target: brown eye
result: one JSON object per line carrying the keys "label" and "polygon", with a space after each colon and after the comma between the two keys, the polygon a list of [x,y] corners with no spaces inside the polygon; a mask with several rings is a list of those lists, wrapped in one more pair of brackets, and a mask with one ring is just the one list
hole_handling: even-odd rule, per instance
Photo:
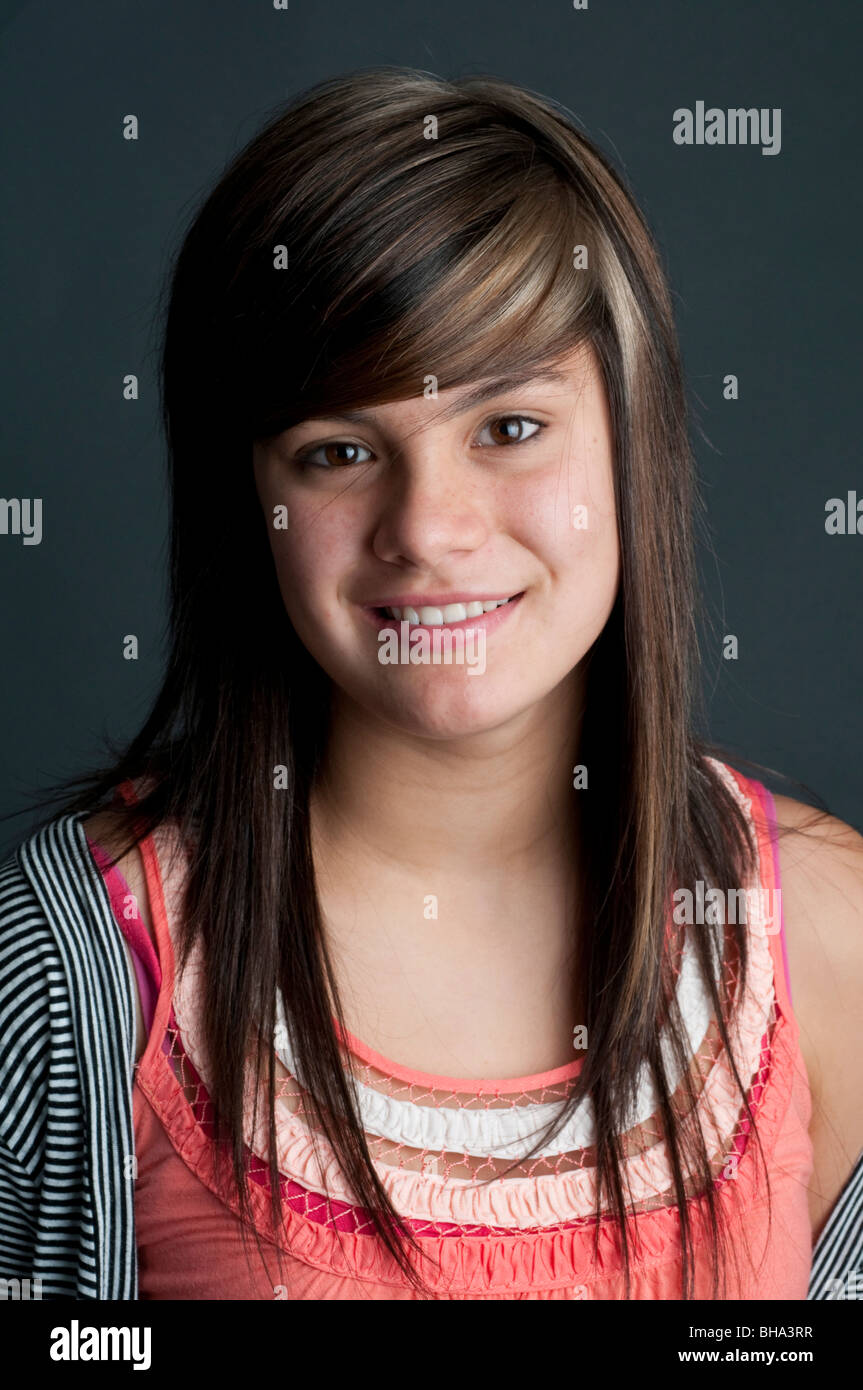
{"label": "brown eye", "polygon": [[[523,442],[527,439],[534,437],[545,427],[542,423],[525,416],[515,415],[497,417],[486,425],[483,432],[489,431],[492,437],[488,442],[494,445],[504,445]],[[525,426],[533,426],[529,433],[525,433]]]}
{"label": "brown eye", "polygon": [[[299,457],[299,462],[304,466],[327,468],[338,468],[369,461],[372,452],[350,441],[331,441],[317,446]],[[367,454],[365,458],[358,455]]]}

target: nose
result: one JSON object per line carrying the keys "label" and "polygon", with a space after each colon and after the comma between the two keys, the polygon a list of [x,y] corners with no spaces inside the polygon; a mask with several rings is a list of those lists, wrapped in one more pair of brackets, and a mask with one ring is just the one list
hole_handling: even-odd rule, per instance
{"label": "nose", "polygon": [[374,554],[385,561],[431,571],[452,553],[473,551],[482,546],[489,534],[490,526],[487,499],[483,490],[488,484],[472,473],[471,465],[442,446],[426,441],[403,453],[398,467],[391,470],[381,485],[385,488],[373,541]]}

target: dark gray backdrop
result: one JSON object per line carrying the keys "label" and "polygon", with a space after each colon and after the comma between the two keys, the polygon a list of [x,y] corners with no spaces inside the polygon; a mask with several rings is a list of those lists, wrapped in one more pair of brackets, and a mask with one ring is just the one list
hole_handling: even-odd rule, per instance
{"label": "dark gray backdrop", "polygon": [[[564,0],[295,0],[278,12],[269,0],[98,0],[74,4],[0,3],[4,308],[0,496],[43,498],[42,544],[0,534],[0,651],[3,672],[0,813],[26,805],[25,792],[76,770],[96,756],[102,731],[120,739],[138,727],[162,664],[167,511],[156,398],[154,311],[168,257],[189,210],[277,101],[325,76],[378,63],[409,64],[451,77],[482,71],[514,80],[563,102],[623,171],[657,235],[671,281],[693,409],[693,434],[712,532],[700,560],[712,624],[706,634],[704,675],[713,736],[737,752],[804,781],[842,818],[863,828],[859,722],[863,661],[859,620],[863,535],[828,536],[824,527],[826,499],[863,489],[858,434],[859,237],[861,224],[859,87],[860,9],[849,0],[727,0],[591,0],[583,12]],[[671,113],[701,100],[708,106],[781,108],[782,145],[776,156],[751,146],[677,146]],[[12,845],[28,828],[30,813],[0,825],[0,846]],[[739,638],[738,661],[722,661],[718,643],[725,631]],[[141,123],[137,142],[122,139],[122,118],[132,112]],[[121,379],[139,375],[140,401],[124,402]],[[137,633],[141,659],[123,660],[122,638]],[[740,399],[722,400],[725,374],[739,377]]]}

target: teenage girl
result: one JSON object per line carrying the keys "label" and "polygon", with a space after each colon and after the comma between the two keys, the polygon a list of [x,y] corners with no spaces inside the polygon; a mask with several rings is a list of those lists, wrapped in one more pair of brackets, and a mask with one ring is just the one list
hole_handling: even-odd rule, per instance
{"label": "teenage girl", "polygon": [[[858,1065],[863,1035],[863,837],[741,772],[697,735],[693,484],[678,348],[664,275],[643,218],[607,161],[554,103],[505,82],[384,69],[325,82],[280,112],[234,161],[192,221],[174,268],[164,337],[163,390],[173,495],[171,647],[164,684],[143,731],[73,802],[124,942],[138,1019],[133,1086],[135,1238],[139,1295],[151,1298],[806,1298],[814,1245],[863,1147]],[[384,643],[399,639],[405,659],[382,660]]]}

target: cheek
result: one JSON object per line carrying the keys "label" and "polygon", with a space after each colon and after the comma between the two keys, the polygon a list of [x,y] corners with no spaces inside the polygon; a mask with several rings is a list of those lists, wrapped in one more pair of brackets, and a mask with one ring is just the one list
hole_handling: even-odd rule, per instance
{"label": "cheek", "polygon": [[350,572],[356,541],[356,532],[336,507],[330,508],[296,502],[288,507],[288,529],[271,531],[271,545],[281,593],[289,616],[300,627],[303,615],[322,616],[334,606],[342,576]]}
{"label": "cheek", "polygon": [[597,448],[595,453],[570,464],[549,469],[544,476],[532,479],[522,495],[514,498],[510,514],[512,532],[522,544],[540,557],[557,586],[573,584],[596,593],[599,600],[608,588],[616,590],[619,566],[618,532],[611,460],[605,448]]}

